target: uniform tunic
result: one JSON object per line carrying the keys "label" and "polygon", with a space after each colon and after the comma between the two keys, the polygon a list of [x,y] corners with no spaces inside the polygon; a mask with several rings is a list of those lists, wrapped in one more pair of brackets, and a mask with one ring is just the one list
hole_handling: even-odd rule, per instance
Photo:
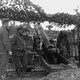
{"label": "uniform tunic", "polygon": [[8,33],[5,27],[1,27],[0,30],[0,80],[2,80],[2,77],[1,77],[6,71],[8,67],[9,55],[8,53],[11,51],[10,41],[9,38]]}

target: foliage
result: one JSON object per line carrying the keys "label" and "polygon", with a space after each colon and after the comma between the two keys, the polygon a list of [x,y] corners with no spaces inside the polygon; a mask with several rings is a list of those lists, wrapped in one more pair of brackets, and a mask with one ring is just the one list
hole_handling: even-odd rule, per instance
{"label": "foliage", "polygon": [[56,13],[58,14],[54,14],[51,18],[52,21],[59,24],[60,25],[61,25],[68,24],[66,25],[76,24],[76,23],[75,19],[76,15],[70,15],[66,13],[67,14],[63,13]]}
{"label": "foliage", "polygon": [[45,14],[43,10],[42,11],[41,7],[38,6],[33,4],[33,3],[28,0],[9,0],[11,1],[9,2],[14,4],[9,4],[8,0],[5,1],[7,3],[5,3],[4,4],[4,0],[2,0],[0,1],[2,4],[2,6],[0,6],[1,7],[0,10],[0,18],[7,17],[11,19],[12,20],[22,21],[26,22],[35,21],[39,21],[44,20],[43,16],[41,15]]}
{"label": "foliage", "polygon": [[63,26],[68,25],[73,25],[71,24],[77,25],[75,24],[80,25],[80,16],[75,15],[71,15],[67,13],[57,13],[53,15],[54,14],[47,15],[41,7],[32,3],[30,0],[0,0],[0,18],[8,17],[9,18],[12,20],[19,21],[28,22],[33,21],[37,21],[35,22],[40,21],[47,21],[56,23],[60,26],[65,25]]}

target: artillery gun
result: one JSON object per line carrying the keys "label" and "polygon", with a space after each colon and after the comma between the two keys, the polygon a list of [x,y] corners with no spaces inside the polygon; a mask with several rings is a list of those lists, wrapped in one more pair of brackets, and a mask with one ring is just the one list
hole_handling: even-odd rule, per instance
{"label": "artillery gun", "polygon": [[72,68],[77,68],[77,66],[72,62],[71,62],[65,58],[65,57],[60,54],[57,47],[53,47],[55,46],[51,44],[48,38],[45,33],[44,29],[42,28],[40,24],[37,24],[35,28],[36,28],[36,30],[42,41],[42,45],[43,55],[41,55],[39,56],[41,61],[41,65],[44,67],[47,72],[50,72],[55,70],[54,66],[52,69],[51,65],[60,64],[62,63],[66,66]]}
{"label": "artillery gun", "polygon": [[[37,37],[36,39],[38,39],[38,40],[34,40],[33,44],[34,43],[38,45],[34,47],[33,45],[33,51],[30,52],[32,53],[28,55],[32,56],[33,59],[29,58],[32,60],[30,64],[27,66],[26,67],[30,68],[31,67],[35,67],[35,66],[39,61],[40,63],[40,64],[44,69],[45,71],[49,73],[55,71],[55,70],[59,70],[62,68],[60,67],[54,65],[59,65],[60,66],[61,63],[63,63],[66,68],[66,65],[72,64],[71,65],[70,67],[72,68],[76,68],[75,67],[73,64],[60,54],[59,53],[58,49],[55,47],[53,47],[55,46],[51,44],[43,29],[44,28],[40,27],[42,26],[37,24],[35,27],[35,31],[37,34],[36,38]],[[26,60],[25,62],[27,62]]]}

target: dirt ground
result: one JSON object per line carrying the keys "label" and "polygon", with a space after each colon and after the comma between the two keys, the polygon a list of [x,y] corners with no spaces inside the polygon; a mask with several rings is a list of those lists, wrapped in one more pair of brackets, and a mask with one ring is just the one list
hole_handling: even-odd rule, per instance
{"label": "dirt ground", "polygon": [[41,79],[39,80],[80,80],[80,69],[79,68],[77,69],[69,69],[57,72],[50,73],[50,74],[45,77],[44,77]]}
{"label": "dirt ground", "polygon": [[[54,72],[51,73],[47,73],[47,72],[46,73],[45,70],[38,67],[36,68],[37,71],[34,70],[30,72],[27,72],[26,74],[24,74],[24,76],[18,77],[15,71],[10,71],[10,72],[8,72],[9,77],[6,80],[80,80],[80,68],[77,68],[77,69],[71,69],[71,68],[67,68],[66,70],[65,68],[62,68],[62,66],[60,67],[60,65],[58,66],[58,69],[57,69],[57,66],[56,67],[57,70],[54,71]],[[55,66],[53,66],[55,68]],[[58,69],[59,69],[59,70]]]}
{"label": "dirt ground", "polygon": [[49,74],[47,73],[43,70],[44,71],[36,71],[28,72],[24,75],[23,73],[24,76],[22,76],[18,77],[15,71],[7,73],[10,75],[5,79],[8,80],[38,80],[42,79],[42,78],[47,76]]}
{"label": "dirt ground", "polygon": [[[53,72],[49,74],[47,74],[43,71],[39,72],[31,72],[27,73],[25,77],[16,77],[18,76],[14,77],[9,77],[5,80],[80,80],[80,69],[79,68],[77,69],[70,69],[59,71]],[[45,76],[45,74],[46,74],[46,75]]]}

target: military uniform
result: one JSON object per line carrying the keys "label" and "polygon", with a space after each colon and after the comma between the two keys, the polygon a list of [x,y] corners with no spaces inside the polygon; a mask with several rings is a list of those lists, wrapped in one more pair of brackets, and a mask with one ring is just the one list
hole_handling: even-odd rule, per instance
{"label": "military uniform", "polygon": [[26,43],[25,47],[26,51],[23,57],[25,58],[23,58],[25,69],[26,70],[27,70],[27,66],[32,64],[33,52],[32,54],[33,50],[33,41],[31,36],[25,35],[27,36],[23,36],[28,38],[23,40],[25,40],[25,45]]}
{"label": "military uniform", "polygon": [[34,58],[33,54],[34,56],[33,51],[33,39],[31,35],[30,34],[30,30],[26,28],[22,28],[22,27],[17,30],[19,31],[21,35],[20,36],[24,41],[25,51],[26,51],[24,55],[23,54],[23,59],[24,71],[27,71],[29,69],[29,72],[33,67],[30,69],[28,67],[28,65],[32,65],[34,63],[32,63]]}
{"label": "military uniform", "polygon": [[3,76],[3,74],[7,71],[9,58],[9,54],[8,54],[11,50],[10,41],[8,35],[8,33],[5,27],[1,27],[0,30],[0,80],[2,80],[1,76]]}
{"label": "military uniform", "polygon": [[18,36],[16,35],[11,38],[11,43],[12,51],[14,55],[15,59],[15,63],[17,74],[20,75],[21,71],[22,73],[23,65],[23,56],[25,52],[24,47],[24,45],[23,40]]}

